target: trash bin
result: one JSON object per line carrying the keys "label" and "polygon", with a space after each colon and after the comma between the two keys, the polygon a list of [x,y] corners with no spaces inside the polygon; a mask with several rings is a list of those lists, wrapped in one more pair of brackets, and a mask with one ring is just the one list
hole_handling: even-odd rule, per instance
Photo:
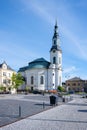
{"label": "trash bin", "polygon": [[62,101],[65,102],[65,97],[63,95]]}
{"label": "trash bin", "polygon": [[52,105],[58,105],[58,96],[56,95],[51,95],[50,98],[50,105],[54,106]]}

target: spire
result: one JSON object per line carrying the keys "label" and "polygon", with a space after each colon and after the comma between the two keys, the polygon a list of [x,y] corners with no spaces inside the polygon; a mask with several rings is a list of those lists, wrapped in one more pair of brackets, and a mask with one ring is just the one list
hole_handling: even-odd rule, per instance
{"label": "spire", "polygon": [[55,27],[54,31],[58,32],[56,31],[58,31],[57,21],[57,19],[55,23]]}
{"label": "spire", "polygon": [[54,33],[53,38],[58,38],[59,36],[58,31],[57,20],[56,20],[54,28]]}
{"label": "spire", "polygon": [[51,51],[54,49],[57,50],[61,50],[60,45],[60,40],[58,30],[57,20],[56,20],[54,28],[54,32],[52,40],[52,44]]}

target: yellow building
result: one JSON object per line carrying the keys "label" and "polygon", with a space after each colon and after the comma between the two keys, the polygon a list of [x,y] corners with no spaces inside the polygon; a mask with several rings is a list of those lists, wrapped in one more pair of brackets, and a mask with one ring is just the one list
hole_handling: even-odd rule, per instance
{"label": "yellow building", "polygon": [[11,78],[13,73],[17,73],[9,66],[8,66],[6,62],[2,62],[4,63],[0,64],[0,86],[3,86],[5,91],[8,91],[10,86],[12,85],[12,83]]}

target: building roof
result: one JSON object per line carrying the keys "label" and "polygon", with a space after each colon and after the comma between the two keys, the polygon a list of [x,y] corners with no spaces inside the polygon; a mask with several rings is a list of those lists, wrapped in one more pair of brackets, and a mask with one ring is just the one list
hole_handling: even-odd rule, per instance
{"label": "building roof", "polygon": [[15,71],[8,65],[7,64],[5,61],[1,64],[0,63],[0,68],[4,67],[3,66],[4,63],[7,67],[7,70]]}
{"label": "building roof", "polygon": [[75,77],[73,78],[72,78],[66,81],[79,81],[83,80],[79,77]]}
{"label": "building roof", "polygon": [[28,69],[28,66],[23,67],[19,68],[18,72],[23,72]]}
{"label": "building roof", "polygon": [[49,68],[50,62],[46,61],[44,58],[39,58],[33,61],[28,63],[28,66],[27,66],[20,68],[18,72],[22,72],[30,69],[37,69],[46,68],[47,70],[48,66]]}

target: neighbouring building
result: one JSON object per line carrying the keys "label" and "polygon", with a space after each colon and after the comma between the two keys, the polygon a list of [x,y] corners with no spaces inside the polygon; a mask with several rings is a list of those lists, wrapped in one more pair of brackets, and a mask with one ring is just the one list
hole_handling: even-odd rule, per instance
{"label": "neighbouring building", "polygon": [[17,73],[9,66],[8,66],[6,62],[2,62],[4,63],[0,64],[0,86],[3,86],[5,91],[8,91],[10,86],[12,85],[12,83],[11,78],[13,73]]}
{"label": "neighbouring building", "polygon": [[85,80],[82,80],[82,79],[78,77],[76,77],[66,80],[66,85],[69,91],[70,90],[74,90],[76,92],[84,91],[85,84]]}
{"label": "neighbouring building", "polygon": [[60,45],[60,41],[58,31],[57,21],[54,27],[54,32],[52,40],[52,45],[50,49],[50,61],[48,61],[43,58],[39,58],[33,61],[29,62],[29,64],[27,66],[20,68],[18,72],[21,73],[24,78],[25,78],[26,82],[26,86],[29,86],[31,90],[44,90],[57,89],[58,86],[62,86],[62,51]]}
{"label": "neighbouring building", "polygon": [[87,94],[87,80],[84,80],[84,90]]}

